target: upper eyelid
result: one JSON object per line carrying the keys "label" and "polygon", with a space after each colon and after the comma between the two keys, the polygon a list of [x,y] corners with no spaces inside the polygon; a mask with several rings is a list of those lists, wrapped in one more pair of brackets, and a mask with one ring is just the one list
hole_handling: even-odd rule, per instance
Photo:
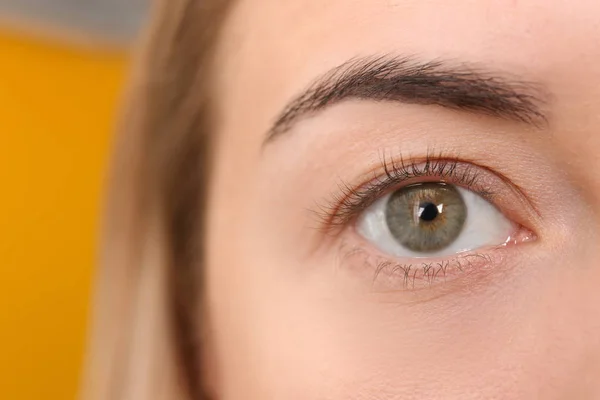
{"label": "upper eyelid", "polygon": [[[464,186],[480,195],[490,202],[494,202],[494,193],[488,185],[479,184],[477,169],[488,170],[469,162],[447,157],[435,158],[428,156],[420,161],[406,161],[401,158],[396,161],[382,158],[379,170],[371,171],[372,179],[356,187],[354,187],[341,180],[338,187],[341,194],[334,194],[332,198],[319,206],[322,212],[320,216],[321,222],[332,228],[343,226],[392,189],[400,189],[399,185],[422,177],[437,177],[449,183]],[[332,203],[340,203],[334,207]],[[354,196],[355,200],[348,200]]]}

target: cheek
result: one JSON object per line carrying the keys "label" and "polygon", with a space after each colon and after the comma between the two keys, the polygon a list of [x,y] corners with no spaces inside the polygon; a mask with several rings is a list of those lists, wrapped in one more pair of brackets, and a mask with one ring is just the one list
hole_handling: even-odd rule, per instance
{"label": "cheek", "polygon": [[[467,392],[474,398],[535,398],[540,390],[548,391],[543,398],[561,398],[557,387],[574,394],[580,382],[568,382],[569,377],[580,377],[578,370],[600,347],[590,348],[598,339],[600,313],[592,305],[598,302],[590,285],[600,280],[596,269],[585,268],[574,275],[572,268],[586,265],[596,254],[566,253],[559,259],[541,255],[529,264],[516,266],[521,272],[477,293],[467,293],[409,305],[389,298],[348,290],[348,282],[336,272],[336,257],[327,257],[302,264],[278,250],[281,240],[264,232],[251,218],[237,220],[237,225],[216,229],[210,253],[208,291],[211,309],[211,330],[215,332],[218,359],[226,398],[340,399],[414,399],[431,398],[464,399]],[[581,304],[581,292],[589,294],[589,300]],[[252,229],[255,235],[240,235]]]}

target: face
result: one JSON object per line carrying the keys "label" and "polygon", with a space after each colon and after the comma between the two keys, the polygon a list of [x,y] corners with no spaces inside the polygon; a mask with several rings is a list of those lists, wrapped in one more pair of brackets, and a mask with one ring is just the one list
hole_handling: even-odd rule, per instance
{"label": "face", "polygon": [[560,399],[596,399],[600,397],[600,245],[600,45],[600,3],[594,0],[453,1],[407,0],[239,0],[230,12],[220,46],[215,87],[217,113],[215,158],[208,212],[207,306],[215,390],[219,399]]}

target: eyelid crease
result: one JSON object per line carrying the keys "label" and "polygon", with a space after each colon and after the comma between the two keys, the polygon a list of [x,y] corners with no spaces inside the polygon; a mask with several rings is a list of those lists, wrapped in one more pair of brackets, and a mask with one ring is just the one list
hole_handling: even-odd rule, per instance
{"label": "eyelid crease", "polygon": [[440,182],[445,182],[461,186],[476,193],[485,199],[493,203],[494,193],[491,188],[481,183],[480,173],[475,165],[465,161],[461,161],[458,157],[428,152],[424,159],[411,161],[407,161],[401,156],[397,159],[387,156],[382,152],[378,169],[372,172],[373,178],[369,181],[355,188],[341,180],[338,185],[339,193],[332,194],[331,199],[317,205],[316,214],[324,231],[329,231],[342,228],[358,216],[381,197],[393,189],[398,190],[402,187],[411,183],[422,183],[422,181],[414,182],[418,178],[436,178]]}

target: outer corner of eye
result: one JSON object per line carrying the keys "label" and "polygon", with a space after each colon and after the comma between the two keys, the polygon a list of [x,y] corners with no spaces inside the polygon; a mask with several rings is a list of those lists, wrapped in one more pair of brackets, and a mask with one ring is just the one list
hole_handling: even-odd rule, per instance
{"label": "outer corner of eye", "polygon": [[406,186],[380,199],[363,212],[358,222],[357,229],[360,235],[385,253],[398,257],[414,258],[450,255],[477,249],[482,247],[502,245],[514,238],[517,225],[509,219],[492,204],[481,196],[473,191],[450,184],[439,183],[424,183]]}

